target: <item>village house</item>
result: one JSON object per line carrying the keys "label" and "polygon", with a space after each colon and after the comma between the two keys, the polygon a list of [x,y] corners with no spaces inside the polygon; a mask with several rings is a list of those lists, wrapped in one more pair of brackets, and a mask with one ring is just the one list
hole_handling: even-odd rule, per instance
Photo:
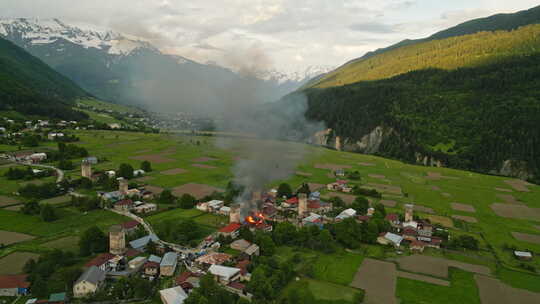
{"label": "village house", "polygon": [[196,205],[196,209],[197,209],[204,212],[208,212],[208,202],[201,202]]}
{"label": "village house", "polygon": [[231,211],[231,208],[227,206],[224,206],[219,209],[218,214],[226,216],[229,216]]}
{"label": "village house", "polygon": [[340,177],[344,177],[346,174],[346,172],[342,169],[338,169],[334,171],[334,175]]}
{"label": "village house", "polygon": [[163,304],[182,304],[188,296],[181,286],[177,286],[175,287],[162,290],[159,291],[161,300]]}
{"label": "village house", "polygon": [[47,138],[50,140],[54,140],[58,138],[64,137],[64,133],[56,132],[50,132],[52,133],[48,133]]}
{"label": "village house", "polygon": [[124,194],[119,191],[111,191],[113,192],[99,193],[99,194],[102,199],[106,201],[109,201],[114,203],[123,199],[124,198]]}
{"label": "village house", "polygon": [[239,231],[242,226],[240,223],[233,222],[222,228],[218,231],[218,234],[223,236],[225,237],[229,236],[233,238],[234,238],[238,237]]}
{"label": "village house", "polygon": [[34,153],[30,155],[28,160],[29,160],[33,163],[39,163],[47,159],[47,154],[45,153]]}
{"label": "village house", "polygon": [[517,259],[525,261],[529,261],[532,260],[532,256],[533,257],[531,252],[521,251],[514,251],[514,255]]}
{"label": "village house", "polygon": [[417,228],[418,234],[419,236],[428,237],[428,238],[432,236],[433,232],[433,226],[429,223],[425,221],[419,221],[418,224]]}
{"label": "village house", "polygon": [[413,240],[410,244],[409,246],[411,251],[418,252],[423,252],[426,245],[427,244],[422,241],[418,240]]}
{"label": "village house", "polygon": [[239,239],[234,241],[230,244],[231,249],[237,250],[241,252],[242,252],[248,248],[250,245],[251,247],[251,243],[243,239]]}
{"label": "village house", "polygon": [[154,234],[150,234],[150,235],[145,236],[135,240],[129,242],[129,245],[134,249],[141,251],[145,251],[146,247],[150,241],[157,243],[159,240],[158,236]]}
{"label": "village house", "polygon": [[355,217],[357,212],[354,209],[350,208],[343,211],[337,216],[336,215],[336,220],[339,221],[346,219],[346,218]]}
{"label": "village house", "polygon": [[391,225],[391,226],[395,228],[400,226],[400,222],[399,215],[394,213],[388,213],[385,218]]}
{"label": "village house", "polygon": [[134,203],[135,207],[133,209],[134,212],[140,214],[144,214],[156,211],[157,209],[157,205],[153,203],[146,203],[138,201]]}
{"label": "village house", "polygon": [[134,205],[133,201],[129,199],[125,199],[120,201],[119,201],[114,204],[114,209],[120,211],[130,211],[132,208],[133,210]]}
{"label": "village house", "polygon": [[177,286],[181,286],[186,292],[194,288],[196,288],[200,286],[200,277],[203,275],[199,273],[195,273],[188,271],[184,271],[186,272],[183,272],[175,278],[175,283]]}
{"label": "village house", "polygon": [[105,272],[115,271],[118,265],[118,263],[113,260],[116,256],[116,255],[106,252],[108,253],[103,253],[98,255],[91,260],[85,264],[85,267],[96,267]]}
{"label": "village house", "polygon": [[27,275],[4,275],[0,277],[0,296],[15,296],[24,295],[28,294],[29,290],[30,282],[27,281]]}
{"label": "village house", "polygon": [[251,279],[251,275],[248,271],[247,268],[251,263],[251,261],[249,260],[240,260],[235,266],[235,267],[240,269],[240,280],[244,281],[248,281]]}
{"label": "village house", "polygon": [[129,269],[133,270],[137,270],[141,268],[147,262],[147,258],[142,256],[138,257],[137,257],[128,262],[128,265]]}
{"label": "village house", "polygon": [[220,209],[224,206],[224,202],[220,200],[212,200],[208,202],[207,208],[207,212],[219,212]]}
{"label": "village house", "polygon": [[231,255],[225,253],[213,252],[214,253],[209,253],[205,255],[198,257],[195,261],[199,266],[203,267],[207,267],[211,265],[220,265],[232,259]]}
{"label": "village house", "polygon": [[305,226],[311,226],[313,225],[318,227],[321,228],[323,227],[323,220],[322,216],[315,213],[311,213],[309,216],[302,219],[302,225]]}
{"label": "village house", "polygon": [[148,276],[153,277],[157,276],[159,273],[160,263],[151,261],[147,261],[144,265],[143,267],[143,271],[144,275]]}
{"label": "village house", "polygon": [[210,266],[208,270],[215,278],[218,282],[224,285],[226,285],[230,283],[231,282],[236,281],[239,279],[241,270],[238,268],[228,267],[214,264]]}
{"label": "village house", "polygon": [[417,230],[411,227],[407,227],[403,229],[402,234],[402,235],[405,240],[412,241],[416,240],[418,235]]}
{"label": "village house", "polygon": [[175,252],[167,252],[163,257],[161,262],[160,265],[160,272],[161,276],[173,276],[178,262],[178,254]]}
{"label": "village house", "polygon": [[121,127],[122,126],[118,123],[112,123],[108,124],[109,128],[112,129],[120,129]]}
{"label": "village house", "polygon": [[352,191],[352,188],[348,186],[348,182],[345,180],[337,180],[336,182],[328,184],[327,187],[328,190],[334,191],[338,191],[342,192],[349,193]]}
{"label": "village house", "polygon": [[321,195],[322,194],[318,191],[315,191],[310,193],[309,198],[311,200],[319,200]]}
{"label": "village house", "polygon": [[396,234],[388,232],[382,232],[377,239],[378,244],[387,245],[391,244],[395,247],[399,247],[402,241],[403,241],[403,237],[400,236]]}
{"label": "village house", "polygon": [[259,246],[255,244],[251,244],[249,247],[244,250],[241,256],[244,257],[246,257],[251,260],[255,256],[259,256],[260,254],[260,248]]}
{"label": "village house", "polygon": [[89,157],[87,157],[83,160],[92,165],[96,165],[98,164],[98,160],[97,157],[91,156]]}
{"label": "village house", "polygon": [[436,249],[440,249],[440,245],[442,244],[442,239],[438,237],[431,237],[431,240],[427,243],[426,244],[427,247],[435,248]]}
{"label": "village house", "polygon": [[104,283],[106,277],[106,273],[95,266],[92,266],[85,271],[78,279],[73,286],[73,294],[75,298],[80,298],[88,296],[94,293],[100,289]]}
{"label": "village house", "polygon": [[328,203],[317,200],[310,200],[312,199],[308,200],[307,208],[309,212],[320,213],[325,213],[331,211],[333,207],[331,203]]}
{"label": "village house", "polygon": [[140,224],[135,220],[130,220],[132,221],[128,221],[121,224],[120,225],[123,229],[127,236],[137,231],[138,228]]}

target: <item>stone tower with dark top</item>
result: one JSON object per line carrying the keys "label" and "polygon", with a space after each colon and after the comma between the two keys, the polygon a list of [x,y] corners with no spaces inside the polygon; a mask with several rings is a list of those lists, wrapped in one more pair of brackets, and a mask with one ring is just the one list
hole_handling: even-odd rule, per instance
{"label": "stone tower with dark top", "polygon": [[126,249],[125,232],[121,225],[114,225],[110,227],[109,234],[109,241],[110,253],[116,255],[121,255],[125,253]]}
{"label": "stone tower with dark top", "polygon": [[91,164],[89,161],[85,160],[83,160],[81,164],[81,176],[86,178],[91,179],[92,175],[92,171]]}

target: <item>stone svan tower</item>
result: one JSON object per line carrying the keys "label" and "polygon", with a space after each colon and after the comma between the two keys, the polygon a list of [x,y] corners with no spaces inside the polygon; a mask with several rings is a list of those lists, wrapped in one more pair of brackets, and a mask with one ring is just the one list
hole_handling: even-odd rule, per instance
{"label": "stone svan tower", "polygon": [[81,166],[81,176],[86,178],[91,179],[92,175],[92,172],[91,163],[85,159],[85,160],[82,161]]}
{"label": "stone svan tower", "polygon": [[404,205],[405,209],[405,222],[408,222],[413,221],[413,213],[414,205],[410,204],[406,204]]}
{"label": "stone svan tower", "polygon": [[110,227],[109,232],[109,241],[110,253],[116,255],[121,255],[125,253],[126,249],[125,232],[121,225],[114,225]]}

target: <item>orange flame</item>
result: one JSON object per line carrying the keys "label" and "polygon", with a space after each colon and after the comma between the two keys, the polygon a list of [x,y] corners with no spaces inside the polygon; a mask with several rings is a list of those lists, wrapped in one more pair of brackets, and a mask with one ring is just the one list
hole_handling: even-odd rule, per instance
{"label": "orange flame", "polygon": [[262,213],[260,212],[258,212],[246,217],[246,221],[251,224],[258,225],[264,223],[265,219]]}

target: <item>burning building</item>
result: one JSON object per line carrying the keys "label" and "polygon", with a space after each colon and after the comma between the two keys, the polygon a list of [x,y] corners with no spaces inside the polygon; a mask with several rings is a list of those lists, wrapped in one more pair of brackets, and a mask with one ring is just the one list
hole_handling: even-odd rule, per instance
{"label": "burning building", "polygon": [[264,207],[261,192],[253,191],[249,199],[245,199],[238,204],[231,206],[231,210],[229,218],[230,223],[236,223],[247,226],[252,230],[258,230],[271,231],[273,226],[267,223],[267,218],[264,214],[264,210],[269,209]]}
{"label": "burning building", "polygon": [[246,225],[252,230],[272,231],[272,225],[268,224],[262,212],[258,211],[256,211],[245,217],[244,225],[245,224]]}

